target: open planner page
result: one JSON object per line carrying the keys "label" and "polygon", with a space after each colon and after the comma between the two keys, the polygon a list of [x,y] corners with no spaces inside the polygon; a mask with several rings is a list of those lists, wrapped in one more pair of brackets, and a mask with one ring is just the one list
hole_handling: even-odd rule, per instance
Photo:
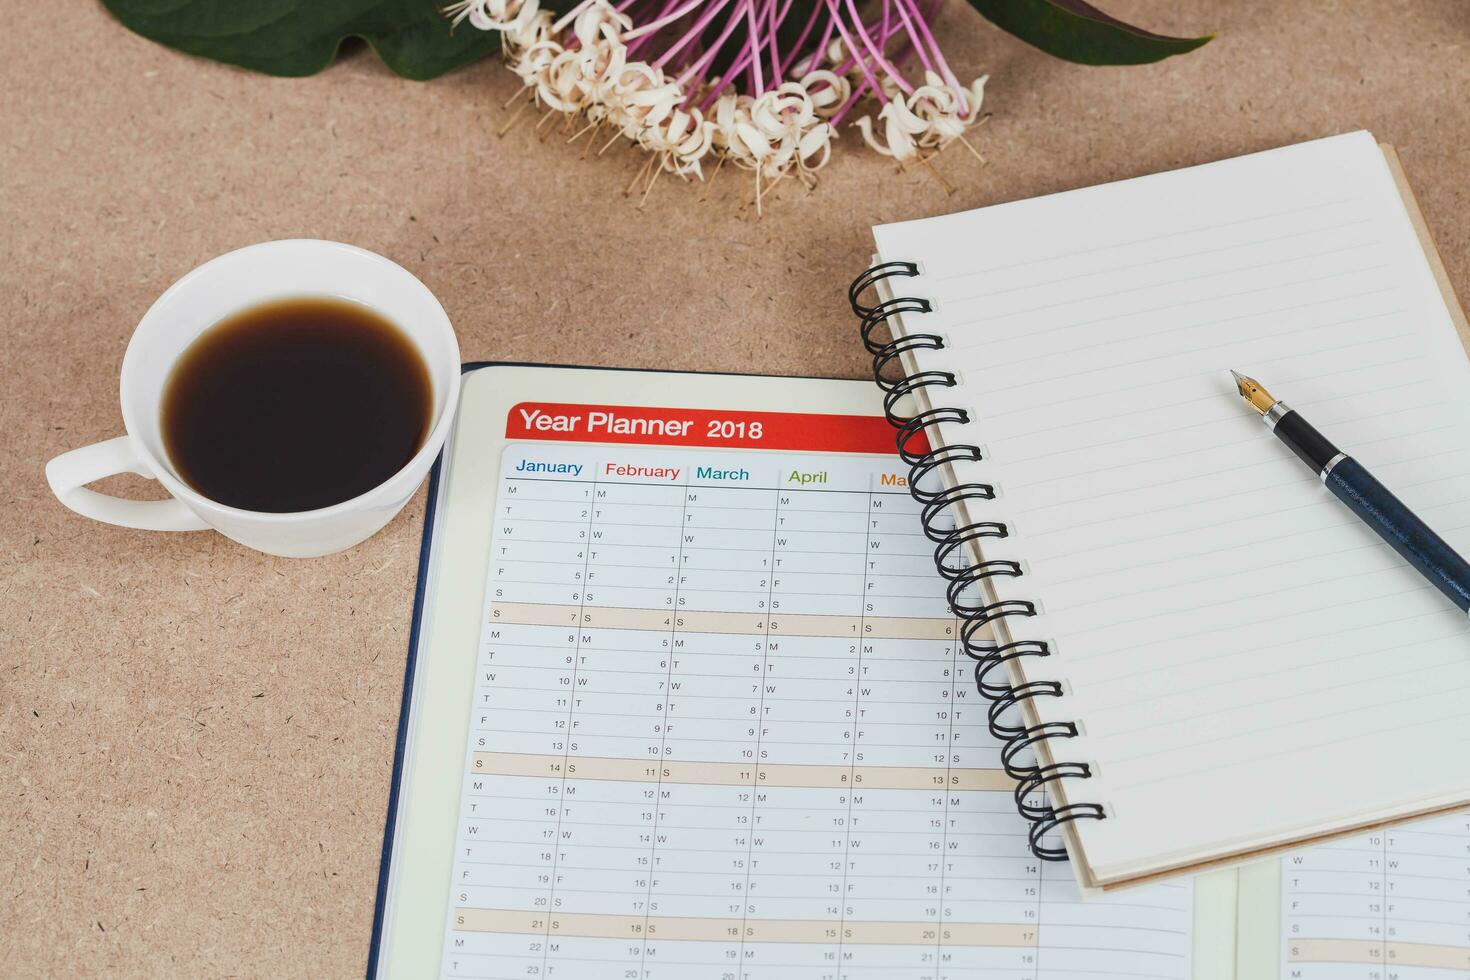
{"label": "open planner page", "polygon": [[[514,442],[503,455],[487,598],[443,966],[446,977],[560,977],[877,978],[965,976],[982,969],[1009,977],[1186,976],[1189,888],[1169,885],[1110,904],[1080,907],[1069,873],[1030,858],[975,694],[912,501],[891,458],[827,453],[822,427],[812,426],[809,447],[797,453],[738,453],[676,446],[580,446],[538,441]],[[558,418],[598,412],[594,407],[526,405],[514,410]],[[797,416],[730,418],[735,427],[800,426]],[[617,409],[634,426],[677,415],[662,409]],[[881,419],[838,421],[891,437]]]}
{"label": "open planner page", "polygon": [[1458,815],[1377,830],[1290,855],[1282,861],[1281,884],[1282,930],[1280,976],[1286,980],[1443,980],[1470,975],[1470,817]]}
{"label": "open planner page", "polygon": [[[496,368],[471,374],[436,533],[467,553],[465,534],[481,534],[477,641],[442,617],[433,622],[420,722],[412,740],[387,923],[386,975],[415,977],[724,980],[917,980],[981,976],[1020,980],[1191,977],[1192,885],[1182,882],[1082,904],[1070,870],[1032,858],[963,652],[884,421],[871,384]],[[463,562],[441,569],[436,589],[457,589],[476,572]],[[769,411],[788,403],[815,415]]]}
{"label": "open planner page", "polygon": [[1024,561],[1022,577],[991,579],[998,596],[1039,601],[1038,615],[1006,621],[1015,639],[1051,640],[1054,656],[1023,663],[1027,678],[1062,681],[1066,694],[1033,702],[1040,719],[1082,722],[1077,738],[1050,743],[1054,758],[1089,764],[1092,777],[1057,783],[1065,800],[1101,803],[1109,818],[1073,823],[1088,885],[1112,883],[1470,801],[1470,730],[1463,713],[1470,682],[1470,630],[1456,609],[1325,490],[1239,399],[1228,369],[1253,374],[1359,460],[1462,552],[1470,551],[1470,363],[1381,148],[1363,132],[1148,177],[875,230],[882,259],[918,261],[921,274],[887,281],[896,294],[932,299],[933,312],[905,314],[902,331],[942,335],[944,349],[917,351],[917,369],[959,372],[959,387],[925,389],[934,402],[968,409],[970,424],[940,426],[941,443],[981,445],[985,459],[955,465],[957,480],[998,486],[998,500],[973,503],[973,519],[1008,522],[1012,536],[984,542],[985,558]]}

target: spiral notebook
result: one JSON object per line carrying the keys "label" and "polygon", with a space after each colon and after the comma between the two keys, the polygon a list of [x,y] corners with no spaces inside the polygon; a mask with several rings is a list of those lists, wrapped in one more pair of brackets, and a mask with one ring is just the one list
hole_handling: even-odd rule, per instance
{"label": "spiral notebook", "polygon": [[816,980],[841,974],[899,980],[962,976],[1191,978],[1196,895],[1207,910],[1230,909],[1229,895],[1177,881],[1085,903],[1069,870],[1037,860],[1011,807],[1013,787],[973,690],[959,623],[948,608],[877,390],[868,382],[484,364],[467,370],[454,430],[431,486],[369,966],[370,977]]}
{"label": "spiral notebook", "polygon": [[1470,629],[1462,615],[1324,491],[1239,402],[1228,368],[1257,375],[1364,463],[1459,550],[1470,553],[1470,365],[1461,342],[1466,324],[1392,151],[1362,131],[1197,167],[875,230],[878,263],[853,284],[851,297],[901,440],[927,436],[904,450],[925,518],[957,511],[959,530],[925,525],[935,542],[996,734],[1039,856],[1069,856],[1084,888],[1114,888],[1470,805]]}

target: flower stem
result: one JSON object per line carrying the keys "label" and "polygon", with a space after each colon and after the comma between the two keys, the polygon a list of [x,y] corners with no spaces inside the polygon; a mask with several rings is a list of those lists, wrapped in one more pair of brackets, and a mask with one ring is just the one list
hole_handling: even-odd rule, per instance
{"label": "flower stem", "polygon": [[582,0],[560,19],[553,24],[550,30],[553,35],[561,33],[569,25],[574,22],[578,15],[596,0]]}
{"label": "flower stem", "polygon": [[662,68],[679,51],[692,41],[700,37],[708,24],[730,0],[714,0],[707,4],[707,8],[691,28],[680,38],[671,45],[652,65],[656,68]]}
{"label": "flower stem", "polygon": [[[754,94],[757,98],[764,93],[764,87],[760,61],[760,41],[755,10],[755,6],[752,2],[746,7],[748,28],[747,49],[751,56],[749,60],[749,74],[751,78],[754,90]],[[732,70],[729,74],[734,75],[736,71]]]}
{"label": "flower stem", "polygon": [[[705,69],[723,47],[726,41],[740,23],[744,9],[752,0],[736,0],[735,6],[721,33],[705,53],[693,63],[686,68],[675,82],[682,88],[687,88],[687,84],[691,78],[700,76]],[[713,102],[719,91],[728,85],[730,81],[728,74],[720,88],[710,94],[705,107]]]}
{"label": "flower stem", "polygon": [[[857,33],[873,61],[897,84],[901,91],[911,94],[913,87],[892,64],[885,59],[881,51],[873,42],[862,22],[861,16],[856,5],[856,0],[846,0],[847,6],[851,13],[857,29]],[[837,13],[836,0],[828,0],[829,6]],[[839,30],[841,25],[839,20]]]}
{"label": "flower stem", "polygon": [[[786,59],[780,63],[777,74],[784,77],[798,57],[815,26],[819,15],[823,9],[820,5],[814,5],[806,25],[798,37]],[[825,46],[820,44],[813,56],[812,70],[816,68]]]}
{"label": "flower stem", "polygon": [[[915,0],[896,0],[901,5],[910,4],[917,30],[934,54],[938,68],[938,72],[956,96],[961,116],[968,116],[971,111],[965,91],[947,62],[935,38],[927,25]],[[922,46],[918,49],[922,52]]]}
{"label": "flower stem", "polygon": [[706,0],[687,0],[686,3],[661,17],[641,26],[625,32],[621,35],[624,42],[628,42],[645,35],[653,33],[665,26],[676,21],[706,2]]}

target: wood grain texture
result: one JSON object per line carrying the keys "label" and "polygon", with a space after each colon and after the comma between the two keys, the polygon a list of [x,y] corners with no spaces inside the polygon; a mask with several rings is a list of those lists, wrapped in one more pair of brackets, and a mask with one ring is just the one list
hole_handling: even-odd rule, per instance
{"label": "wood grain texture", "polygon": [[[20,976],[355,976],[364,965],[422,511],[422,495],[379,536],[347,554],[307,562],[265,558],[211,534],[155,535],[102,527],[70,514],[50,498],[40,468],[55,453],[120,433],[116,376],[132,325],[169,282],[209,257],[253,241],[301,235],[347,240],[397,259],[436,291],[456,324],[465,357],[861,377],[866,369],[843,289],[872,251],[868,225],[1004,201],[1203,161],[1363,127],[1398,147],[1454,284],[1464,293],[1470,273],[1470,184],[1464,152],[1470,144],[1470,8],[1460,0],[1172,3],[1161,0],[1110,0],[1108,12],[1166,34],[1221,33],[1201,51],[1152,66],[1101,70],[1054,62],[953,4],[941,32],[961,73],[992,72],[982,170],[958,147],[936,162],[953,196],[921,168],[903,175],[857,148],[853,131],[815,195],[780,187],[761,222],[738,207],[749,186],[726,170],[708,201],[664,176],[641,212],[620,195],[642,162],[623,149],[591,162],[553,136],[538,145],[528,117],[499,140],[515,78],[492,62],[422,85],[397,78],[361,54],[312,79],[271,79],[180,55],[128,34],[95,5],[11,4],[1,45],[5,82],[0,90],[0,571],[0,882],[0,972]],[[144,480],[116,480],[112,488],[151,493]]]}

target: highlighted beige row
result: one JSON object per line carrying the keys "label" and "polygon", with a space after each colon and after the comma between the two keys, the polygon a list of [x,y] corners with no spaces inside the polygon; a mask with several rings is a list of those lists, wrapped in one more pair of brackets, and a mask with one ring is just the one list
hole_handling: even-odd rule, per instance
{"label": "highlighted beige row", "polygon": [[956,620],[949,618],[922,618],[786,614],[769,617],[751,613],[590,606],[509,602],[493,604],[489,618],[493,624],[553,626],[586,629],[594,628],[697,633],[807,637],[851,637],[855,638],[947,640],[956,636]]}
{"label": "highlighted beige row", "polygon": [[830,788],[860,787],[866,789],[926,789],[1014,791],[1015,781],[1002,770],[970,768],[948,769],[905,767],[697,762],[655,762],[605,757],[568,757],[546,754],[475,752],[472,761],[472,773],[485,775],[525,776],[607,781],[676,783],[709,785]]}
{"label": "highlighted beige row", "polygon": [[1421,967],[1460,970],[1470,970],[1470,948],[1444,945],[1395,942],[1381,942],[1335,939],[1301,939],[1291,941],[1288,948],[1288,961],[1307,963],[1343,963],[1388,965],[1400,967]]}
{"label": "highlighted beige row", "polygon": [[658,916],[645,917],[580,913],[545,913],[460,907],[456,909],[454,930],[468,932],[675,941],[796,943],[815,944],[932,946],[943,942],[970,946],[1035,947],[1038,943],[1036,926],[1004,923],[933,923],[878,921],[768,920]]}

